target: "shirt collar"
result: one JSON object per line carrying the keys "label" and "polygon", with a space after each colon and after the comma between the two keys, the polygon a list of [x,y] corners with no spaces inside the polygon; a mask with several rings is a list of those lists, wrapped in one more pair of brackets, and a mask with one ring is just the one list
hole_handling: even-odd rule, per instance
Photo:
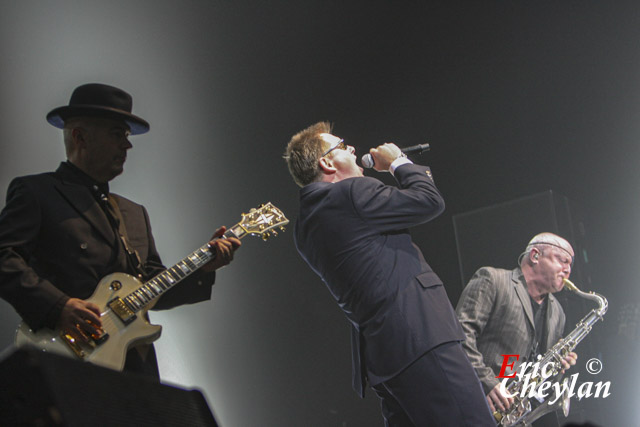
{"label": "shirt collar", "polygon": [[91,177],[75,165],[69,161],[66,161],[61,164],[61,167],[72,173],[75,179],[76,178],[79,183],[89,188],[91,192],[97,200],[106,200],[109,193],[109,183],[100,183]]}

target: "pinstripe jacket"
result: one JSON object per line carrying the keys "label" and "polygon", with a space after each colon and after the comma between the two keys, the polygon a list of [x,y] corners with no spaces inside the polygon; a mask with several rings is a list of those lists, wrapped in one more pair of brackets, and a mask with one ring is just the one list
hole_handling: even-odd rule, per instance
{"label": "pinstripe jacket", "polygon": [[[489,267],[482,267],[474,275],[464,290],[457,305],[456,312],[466,337],[463,346],[483,386],[485,393],[489,393],[502,379],[497,378],[504,361],[503,354],[519,354],[519,359],[514,365],[515,370],[526,361],[532,350],[535,340],[533,311],[522,272],[519,267],[511,271]],[[550,348],[562,337],[565,321],[565,316],[561,305],[553,295],[549,294],[546,316],[547,338],[542,350]],[[514,371],[508,367],[504,375],[511,375]],[[508,363],[514,362],[513,357]]]}

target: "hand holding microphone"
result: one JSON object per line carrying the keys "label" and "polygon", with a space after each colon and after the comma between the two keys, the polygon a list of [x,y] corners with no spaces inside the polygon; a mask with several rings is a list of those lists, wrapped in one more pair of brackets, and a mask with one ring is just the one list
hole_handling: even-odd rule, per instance
{"label": "hand holding microphone", "polygon": [[364,168],[373,168],[378,171],[388,171],[390,164],[402,154],[400,153],[408,154],[421,153],[430,149],[429,144],[420,144],[399,149],[394,143],[386,143],[371,150],[371,152],[362,156],[361,161]]}
{"label": "hand holding microphone", "polygon": [[371,167],[380,172],[387,172],[392,162],[397,158],[402,156],[402,152],[399,147],[392,143],[385,143],[375,148],[371,149],[369,154],[365,154],[362,158],[362,163],[364,167],[371,168]]}

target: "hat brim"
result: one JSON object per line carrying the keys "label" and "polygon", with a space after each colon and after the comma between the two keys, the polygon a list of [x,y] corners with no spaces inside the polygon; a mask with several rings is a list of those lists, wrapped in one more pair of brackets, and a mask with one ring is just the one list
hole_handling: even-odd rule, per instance
{"label": "hat brim", "polygon": [[139,117],[122,110],[102,106],[84,105],[76,105],[72,106],[64,106],[56,108],[47,114],[46,119],[52,125],[63,130],[65,120],[74,117],[103,117],[124,120],[129,127],[132,135],[142,134],[148,132],[150,128],[149,123],[143,119]]}

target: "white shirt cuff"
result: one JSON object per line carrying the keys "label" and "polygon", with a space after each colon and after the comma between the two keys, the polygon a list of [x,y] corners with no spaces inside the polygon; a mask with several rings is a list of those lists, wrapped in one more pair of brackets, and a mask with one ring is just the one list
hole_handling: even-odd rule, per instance
{"label": "white shirt cuff", "polygon": [[396,168],[402,165],[407,164],[414,164],[411,160],[406,157],[402,156],[403,157],[399,157],[392,162],[390,166],[389,170],[393,175],[394,173]]}

